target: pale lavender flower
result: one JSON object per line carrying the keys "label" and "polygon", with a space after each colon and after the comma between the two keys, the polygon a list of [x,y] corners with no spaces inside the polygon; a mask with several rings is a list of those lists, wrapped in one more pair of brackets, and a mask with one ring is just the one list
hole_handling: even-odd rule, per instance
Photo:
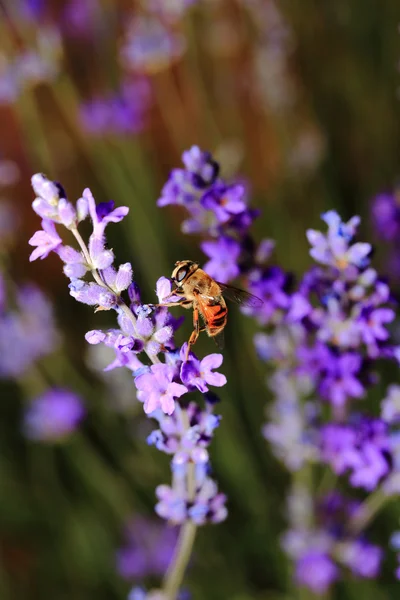
{"label": "pale lavender flower", "polygon": [[153,412],[152,417],[158,421],[160,429],[152,431],[147,440],[150,445],[154,445],[160,450],[168,454],[179,454],[194,463],[203,463],[207,457],[204,451],[209,445],[212,439],[214,430],[219,426],[221,417],[213,413],[214,402],[210,402],[210,394],[205,394],[206,407],[203,411],[195,402],[190,402],[186,410],[187,416],[190,425],[188,429],[183,420],[182,412],[178,409],[171,416],[165,415],[161,410]]}
{"label": "pale lavender flower", "polygon": [[225,506],[226,498],[224,494],[219,493],[215,482],[205,475],[205,468],[202,466],[196,470],[196,492],[194,498],[188,498],[187,487],[188,467],[187,463],[178,464],[173,461],[172,465],[173,473],[173,486],[161,485],[157,487],[156,492],[158,502],[156,509],[157,514],[168,521],[173,524],[181,524],[190,519],[198,525],[203,525],[208,522],[217,523],[225,520],[227,514],[227,510]]}
{"label": "pale lavender flower", "polygon": [[226,283],[239,275],[240,271],[237,261],[241,250],[240,246],[233,238],[223,237],[216,241],[210,241],[202,242],[201,247],[203,251],[210,259],[204,266],[204,270],[212,277],[222,283]]}
{"label": "pale lavender flower", "polygon": [[62,244],[62,240],[56,230],[54,223],[47,219],[43,219],[42,224],[43,230],[37,232],[30,238],[29,243],[32,246],[36,246],[36,249],[31,254],[29,259],[31,262],[39,258],[44,259],[53,251],[57,251]]}
{"label": "pale lavender flower", "polygon": [[360,220],[359,217],[354,217],[346,224],[341,221],[340,217],[336,211],[330,211],[323,214],[322,218],[328,225],[328,233],[325,235],[318,231],[309,229],[307,232],[307,237],[312,247],[310,254],[317,262],[344,270],[351,266],[360,267],[365,266],[367,258],[370,254],[372,249],[371,245],[367,243],[360,243],[350,244]]}
{"label": "pale lavender flower", "polygon": [[396,241],[396,240],[400,234],[400,214],[399,191],[397,190],[391,193],[384,192],[377,195],[373,200],[371,209],[372,223],[379,237],[380,238],[387,241]]}
{"label": "pale lavender flower", "polygon": [[179,398],[184,394],[188,392],[188,388],[180,383],[172,380],[177,377],[174,366],[163,364],[156,364],[151,366],[149,371],[138,376],[135,380],[135,384],[138,390],[137,398],[144,403],[144,411],[148,414],[150,414],[160,407],[165,414],[172,414],[175,409],[175,398]]}
{"label": "pale lavender flower", "polygon": [[124,533],[124,545],[116,552],[116,565],[118,573],[125,579],[132,580],[139,580],[151,576],[162,576],[167,569],[171,560],[177,539],[177,532],[176,528],[168,527],[165,523],[140,517],[136,517],[131,519],[126,525]]}
{"label": "pale lavender flower", "polygon": [[364,417],[361,421],[353,425],[328,424],[321,428],[321,441],[322,459],[328,463],[337,474],[343,474],[350,470],[349,483],[355,487],[362,487],[369,491],[375,489],[379,482],[389,473],[391,466],[390,444],[386,425],[383,421]]}
{"label": "pale lavender flower", "polygon": [[339,570],[331,558],[326,553],[316,550],[311,549],[306,553],[296,562],[295,577],[298,583],[307,587],[317,594],[324,594],[339,577]]}
{"label": "pale lavender flower", "polygon": [[4,312],[0,316],[0,375],[4,377],[17,377],[21,375],[37,360],[52,352],[57,345],[59,340],[55,325],[52,305],[42,292],[35,285],[23,285],[17,290],[16,299],[16,308],[8,309],[5,303],[3,307]]}
{"label": "pale lavender flower", "polygon": [[127,68],[139,73],[151,74],[166,69],[184,53],[186,44],[183,36],[168,29],[159,19],[152,16],[146,17],[140,16],[136,16],[129,25],[125,33],[125,38],[121,50],[121,60],[123,65]]}
{"label": "pale lavender flower", "polygon": [[26,436],[32,440],[53,442],[60,441],[68,437],[78,426],[84,417],[86,412],[81,400],[78,396],[68,390],[58,389],[50,389],[41,396],[32,401],[25,413],[23,429]]}
{"label": "pale lavender flower", "polygon": [[400,385],[390,385],[387,390],[387,394],[385,398],[381,401],[381,416],[383,420],[388,423],[396,423],[400,422]]}

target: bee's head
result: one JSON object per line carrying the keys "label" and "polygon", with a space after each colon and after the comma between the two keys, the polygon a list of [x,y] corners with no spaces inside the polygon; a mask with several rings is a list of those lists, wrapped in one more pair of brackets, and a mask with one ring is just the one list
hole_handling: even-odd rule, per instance
{"label": "bee's head", "polygon": [[189,275],[190,275],[199,268],[198,264],[192,261],[188,260],[184,260],[182,261],[178,261],[175,263],[175,267],[172,273],[171,278],[173,282],[177,287],[181,287],[186,280]]}

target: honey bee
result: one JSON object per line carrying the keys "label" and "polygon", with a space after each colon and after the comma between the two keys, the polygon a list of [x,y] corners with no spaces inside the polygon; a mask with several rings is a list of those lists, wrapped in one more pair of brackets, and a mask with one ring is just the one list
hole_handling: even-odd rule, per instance
{"label": "honey bee", "polygon": [[[186,356],[187,361],[191,348],[198,339],[200,332],[205,331],[209,337],[213,337],[219,347],[223,348],[223,331],[227,323],[228,309],[226,305],[225,298],[240,304],[255,307],[261,306],[263,301],[243,290],[216,281],[199,267],[198,263],[189,260],[177,261],[171,276],[172,281],[175,286],[170,295],[162,302],[161,306],[181,306],[187,309],[193,308],[193,323],[194,329],[188,341]],[[181,296],[182,300],[172,301],[172,297]],[[199,315],[204,324],[200,327]],[[170,297],[171,302],[167,302]]]}

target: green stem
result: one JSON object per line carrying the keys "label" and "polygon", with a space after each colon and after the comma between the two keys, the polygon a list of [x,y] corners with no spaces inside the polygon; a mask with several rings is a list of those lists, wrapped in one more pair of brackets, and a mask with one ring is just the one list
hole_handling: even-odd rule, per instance
{"label": "green stem", "polygon": [[[167,600],[175,600],[182,582],[186,568],[190,559],[196,533],[197,526],[189,519],[181,528],[175,551],[163,581],[163,590],[166,596]],[[195,465],[189,462],[187,477],[187,496],[189,501],[193,500],[196,492],[195,471]],[[190,426],[187,410],[177,407],[178,415],[182,423],[184,432],[188,430]]]}
{"label": "green stem", "polygon": [[374,517],[382,508],[389,498],[381,489],[378,489],[369,496],[360,507],[350,523],[350,528],[353,534],[357,534],[366,528]]}
{"label": "green stem", "polygon": [[197,527],[192,521],[188,521],[182,526],[173,558],[165,576],[163,584],[163,591],[166,596],[167,600],[175,600],[177,596],[188,563],[190,558],[195,537]]}

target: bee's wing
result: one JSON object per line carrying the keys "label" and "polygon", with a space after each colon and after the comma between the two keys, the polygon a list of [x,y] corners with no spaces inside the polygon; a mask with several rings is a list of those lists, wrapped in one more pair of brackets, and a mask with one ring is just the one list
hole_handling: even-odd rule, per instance
{"label": "bee's wing", "polygon": [[217,282],[222,291],[222,295],[227,299],[242,305],[257,308],[261,307],[264,301],[246,291],[223,283]]}
{"label": "bee's wing", "polygon": [[224,331],[222,330],[218,335],[214,336],[213,337],[214,340],[218,348],[221,350],[224,348]]}

